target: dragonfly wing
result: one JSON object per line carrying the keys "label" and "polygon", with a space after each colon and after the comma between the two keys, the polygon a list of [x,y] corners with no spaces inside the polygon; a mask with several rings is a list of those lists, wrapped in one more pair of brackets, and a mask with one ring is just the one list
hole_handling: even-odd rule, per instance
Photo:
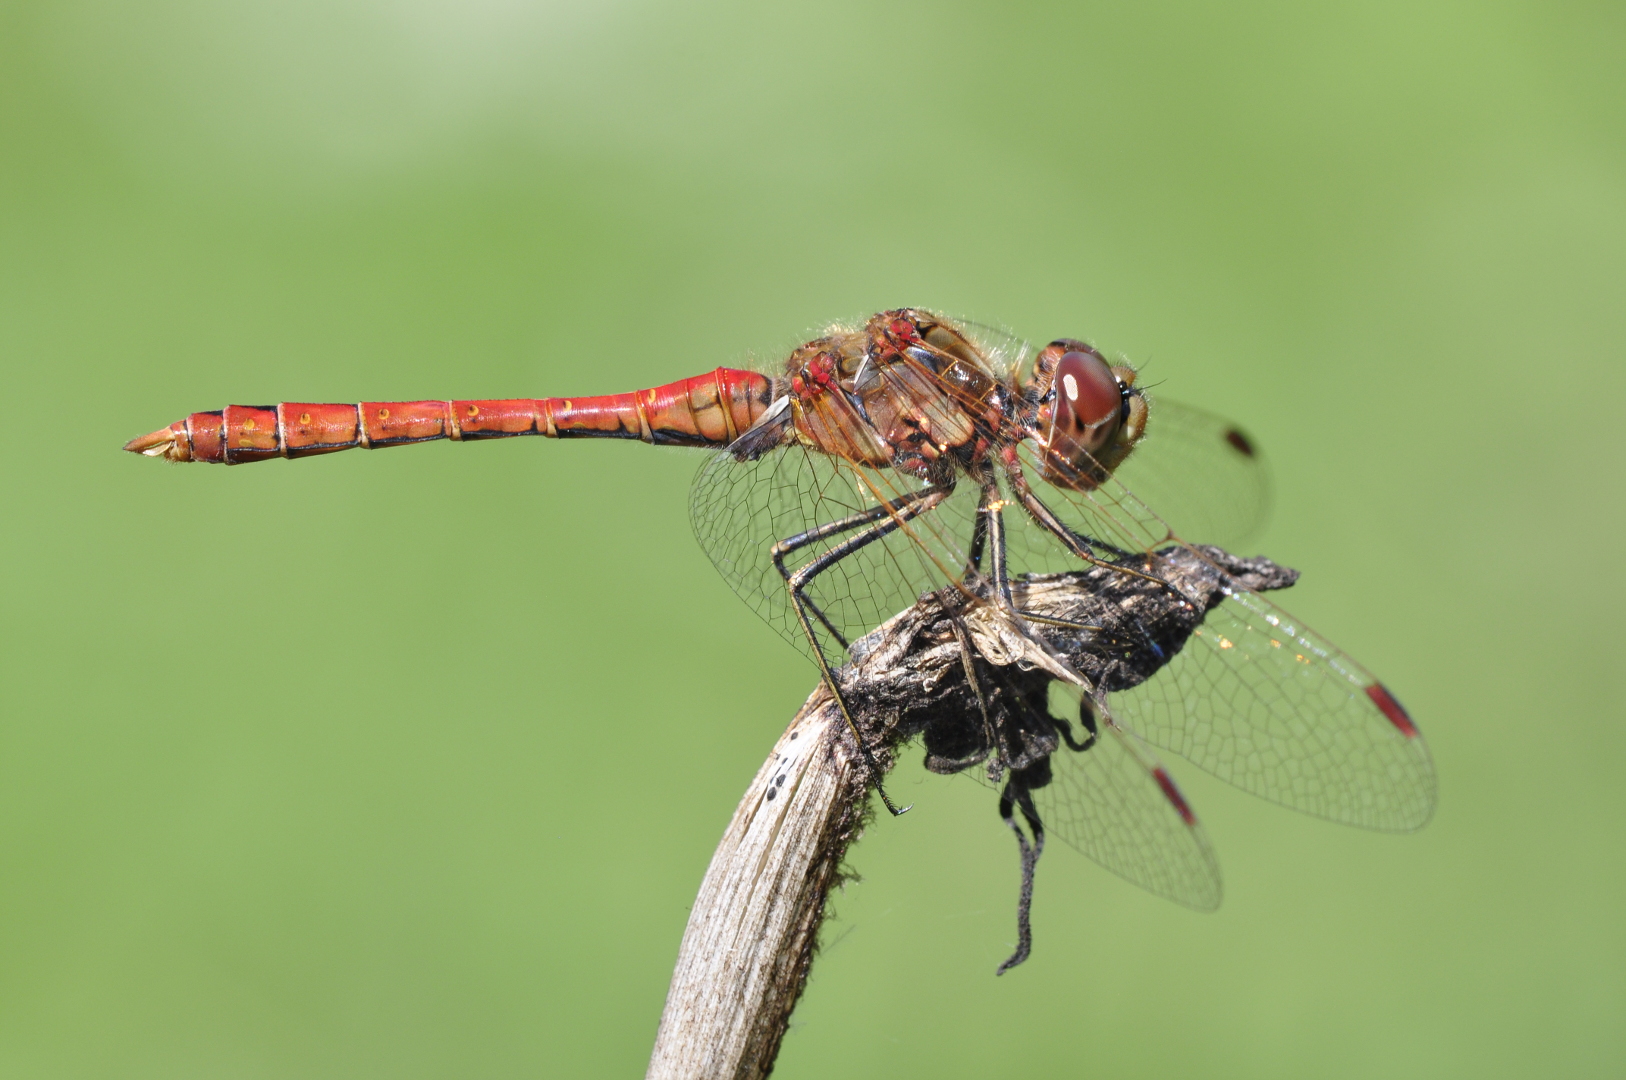
{"label": "dragonfly wing", "polygon": [[1376,830],[1409,831],[1423,826],[1433,814],[1437,788],[1431,757],[1414,723],[1384,686],[1332,644],[1256,593],[1235,591],[1210,611],[1179,653],[1149,681],[1111,696],[1115,716],[1153,743],[1174,752],[1241,789],[1312,815]]}
{"label": "dragonfly wing", "polygon": [[906,508],[929,488],[922,482],[889,470],[866,469],[794,444],[775,449],[755,460],[738,461],[728,450],[719,451],[702,467],[691,490],[691,520],[702,547],[733,590],[782,636],[811,656],[811,645],[791,603],[786,578],[772,560],[775,545],[824,526],[868,516],[869,520],[810,542],[784,555],[785,571],[795,573],[876,524],[897,526],[832,564],[807,582],[804,591],[818,644],[833,667],[848,663],[847,646],[927,593],[955,580],[964,564],[979,495],[973,485],[961,483],[930,511],[910,518]]}
{"label": "dragonfly wing", "polygon": [[1050,756],[1051,782],[1032,792],[1045,828],[1105,868],[1139,886],[1194,909],[1208,911],[1219,907],[1222,895],[1221,873],[1212,846],[1168,772],[1133,734],[1105,721],[1098,737],[1082,752],[1062,746]]}
{"label": "dragonfly wing", "polygon": [[1150,404],[1146,432],[1129,457],[1115,471],[1120,481],[1168,520],[1174,531],[1187,540],[1228,547],[1251,537],[1265,521],[1269,506],[1269,473],[1254,441],[1240,427],[1212,413],[1160,399]]}
{"label": "dragonfly wing", "polygon": [[[801,594],[821,651],[832,667],[847,663],[849,645],[926,594],[964,580],[982,493],[949,450],[989,434],[975,414],[980,400],[943,382],[934,368],[917,357],[899,354],[872,367],[866,357],[850,380],[853,390],[830,385],[801,391],[787,403],[783,432],[823,449],[792,441],[760,453],[740,451],[754,437],[748,432],[735,447],[717,452],[698,474],[691,494],[691,518],[702,546],[737,593],[784,636],[808,652],[811,648],[788,589],[787,574],[809,573]],[[867,468],[854,462],[884,460],[890,455],[903,467]],[[969,383],[987,392],[996,384],[984,376]],[[934,360],[946,365],[955,359],[946,353]]]}
{"label": "dragonfly wing", "polygon": [[[1209,612],[1180,653],[1146,683],[1113,694],[1114,712],[1126,726],[1238,787],[1269,800],[1330,820],[1386,831],[1412,831],[1430,819],[1437,798],[1433,764],[1417,728],[1392,694],[1356,661],[1272,603],[1237,584]],[[1114,475],[1092,490],[1075,491],[1034,479],[1037,469],[1025,469],[1035,492],[1065,525],[1096,544],[1149,554],[1176,544],[1191,548]],[[1043,531],[1032,521],[1023,524],[1028,532]]]}

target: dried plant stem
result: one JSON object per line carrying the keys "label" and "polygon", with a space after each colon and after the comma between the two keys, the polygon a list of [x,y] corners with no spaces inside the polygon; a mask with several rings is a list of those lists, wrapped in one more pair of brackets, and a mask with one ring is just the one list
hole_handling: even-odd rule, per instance
{"label": "dried plant stem", "polygon": [[[1207,612],[1234,588],[1273,590],[1291,585],[1297,574],[1262,558],[1242,560],[1217,548],[1172,547],[1152,557],[1152,577],[1137,557],[1132,575],[1105,565],[1074,573],[1030,576],[1011,584],[1017,609],[1054,627],[1042,641],[989,603],[965,605],[957,592],[925,598],[852,645],[852,663],[841,670],[843,694],[881,771],[890,769],[897,746],[919,735],[930,771],[948,773],[992,765],[989,779],[1007,778],[999,809],[1011,827],[1018,806],[1032,835],[1031,843],[1016,829],[1023,867],[1018,950],[1001,971],[1028,956],[1027,909],[1044,830],[1029,793],[1050,783],[1049,756],[1060,748],[1057,720],[1025,702],[1042,701],[1050,680],[1127,689],[1152,676],[1177,653]],[[805,703],[748,789],[711,861],[684,935],[647,1076],[653,1080],[743,1080],[768,1076],[809,969],[828,891],[838,880],[838,867],[863,823],[869,777],[839,709],[822,685]]]}
{"label": "dried plant stem", "polygon": [[838,880],[838,866],[861,823],[867,793],[865,771],[841,715],[822,686],[802,707],[747,790],[715,852],[691,912],[663,1012],[647,1077],[651,1080],[745,1080],[769,1075],[791,1013],[805,984],[829,888]]}

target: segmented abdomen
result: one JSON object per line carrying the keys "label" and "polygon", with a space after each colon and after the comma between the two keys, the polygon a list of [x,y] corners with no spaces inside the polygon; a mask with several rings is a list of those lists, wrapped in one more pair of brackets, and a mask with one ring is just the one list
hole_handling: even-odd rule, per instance
{"label": "segmented abdomen", "polygon": [[229,406],[222,410],[197,413],[125,445],[128,450],[171,460],[235,464],[281,457],[304,457],[357,447],[375,448],[442,439],[470,440],[516,436],[625,438],[666,445],[726,446],[756,422],[773,398],[773,382],[759,373],[721,367],[712,373],[630,393],[574,398],[396,402],[364,402],[357,404],[285,403],[272,406]]}

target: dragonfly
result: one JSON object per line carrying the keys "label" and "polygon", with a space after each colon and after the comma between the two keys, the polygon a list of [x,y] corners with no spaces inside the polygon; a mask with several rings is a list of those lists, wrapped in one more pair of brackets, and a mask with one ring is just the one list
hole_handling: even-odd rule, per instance
{"label": "dragonfly", "polygon": [[[126,444],[127,451],[174,461],[237,464],[448,439],[613,438],[710,450],[691,487],[690,518],[701,545],[736,594],[812,660],[847,722],[882,802],[893,815],[905,811],[892,801],[842,688],[841,673],[877,628],[927,595],[947,596],[1041,650],[1078,701],[1076,716],[1049,717],[1066,739],[1040,776],[1012,767],[999,807],[1024,852],[1023,948],[1000,971],[1026,956],[1026,899],[1044,827],[1127,880],[1200,911],[1218,907],[1222,892],[1218,861],[1193,809],[1155,752],[1162,748],[1250,793],[1308,814],[1372,830],[1407,832],[1426,824],[1436,805],[1435,769],[1417,724],[1391,691],[1358,662],[1215,561],[1217,548],[1244,538],[1263,516],[1269,491],[1262,457],[1248,433],[1221,417],[1150,394],[1133,366],[1074,338],[1037,346],[1003,330],[913,307],[827,328],[770,372],[727,367],[636,392],[570,398],[238,405],[197,413]],[[1120,612],[1108,630],[1023,606],[1035,583],[1062,572],[1092,574],[1128,595],[1151,591],[1192,610],[1188,635],[1162,643]],[[1224,587],[1201,601],[1169,573],[1172,552],[1211,568]],[[1060,641],[1088,640],[1105,663],[1073,663]],[[993,781],[1010,762],[984,762]],[[1025,815],[1031,844],[1015,819]]]}

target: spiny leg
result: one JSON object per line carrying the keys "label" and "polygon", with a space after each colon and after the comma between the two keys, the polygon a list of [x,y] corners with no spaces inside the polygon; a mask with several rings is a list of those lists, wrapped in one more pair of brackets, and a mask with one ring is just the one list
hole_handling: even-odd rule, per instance
{"label": "spiny leg", "polygon": [[1006,463],[1011,486],[1018,500],[1043,527],[1054,534],[1077,556],[1091,562],[1100,563],[1092,554],[1092,549],[1106,552],[1119,559],[1128,559],[1137,554],[1076,530],[1062,521],[1038,496],[1028,484],[1025,474],[1015,459],[1009,459]]}
{"label": "spiny leg", "polygon": [[975,667],[975,655],[969,633],[958,613],[950,610],[945,606],[952,631],[959,646],[962,664],[968,685],[974,694],[984,726],[984,735],[988,748],[997,753],[997,735],[988,708],[987,698]]}
{"label": "spiny leg", "polygon": [[[784,565],[785,557],[809,545],[839,534],[904,514],[911,506],[938,492],[939,488],[929,488],[905,494],[898,499],[794,535],[775,544],[771,550],[772,563],[788,584],[793,574]],[[803,597],[803,601],[844,650],[850,644],[817,605]],[[839,546],[819,558],[827,558],[843,548]],[[866,541],[844,553],[849,554],[870,541]],[[805,570],[820,560],[816,560],[800,569]],[[819,651],[818,642],[814,641],[815,651]]]}
{"label": "spiny leg", "polygon": [[998,497],[997,487],[989,485],[983,489],[973,540],[980,540],[985,544],[991,567],[991,581],[996,602],[1009,613],[1017,615],[1030,622],[1077,632],[1098,632],[1101,628],[1087,624],[1034,613],[1017,607],[1010,588],[1007,537],[1003,515],[1010,502]]}
{"label": "spiny leg", "polygon": [[1063,522],[1025,483],[1017,484],[1017,499],[1039,524],[1054,535],[1077,557],[1093,565],[1123,569],[1105,561],[1095,555],[1093,547],[1110,552],[1121,558],[1131,558],[1130,553],[1078,533]]}
{"label": "spiny leg", "polygon": [[1124,559],[1132,558],[1134,554],[1079,534],[1064,523],[1029,487],[1020,472],[1012,470],[1010,475],[1019,502],[1039,524],[1057,538],[1078,558],[1091,565],[1140,578],[1162,586],[1189,605],[1185,595],[1171,583],[1151,573],[1101,559],[1091,549],[1091,543]]}
{"label": "spiny leg", "polygon": [[997,485],[984,483],[981,489],[977,511],[974,521],[964,577],[967,581],[980,576],[988,532],[986,513],[990,502],[997,500],[999,495]]}
{"label": "spiny leg", "polygon": [[[812,608],[824,626],[846,645],[845,641],[813,603],[804,596],[803,590],[813,579],[845,558],[895,531],[905,523],[937,506],[953,492],[951,483],[908,494],[898,500],[782,541],[773,547],[773,560],[786,582],[797,618],[813,648],[814,658],[867,766],[875,778],[877,792],[890,813],[897,817],[910,808],[897,809],[885,792],[881,773],[853,717],[810,621],[807,609]],[[783,560],[785,555],[801,547],[868,523],[867,527],[791,573],[786,570]]]}
{"label": "spiny leg", "polygon": [[1010,588],[1008,562],[1007,535],[1005,530],[1003,512],[1007,504],[999,495],[997,487],[988,485],[984,487],[978,522],[987,535],[992,565],[992,583],[996,600],[1009,611],[1014,611],[1015,607]]}

